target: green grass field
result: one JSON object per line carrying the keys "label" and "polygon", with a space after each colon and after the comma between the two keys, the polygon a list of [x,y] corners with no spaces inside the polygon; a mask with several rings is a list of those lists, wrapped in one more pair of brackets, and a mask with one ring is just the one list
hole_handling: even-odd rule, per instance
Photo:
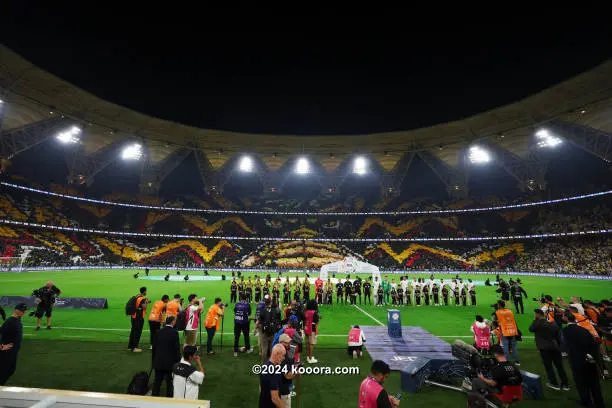
{"label": "green grass field", "polygon": [[[0,273],[0,295],[28,295],[49,280],[53,280],[66,297],[107,297],[109,306],[108,310],[54,310],[53,330],[34,331],[35,319],[24,315],[24,343],[20,354],[17,372],[9,381],[9,385],[123,393],[135,371],[147,369],[150,363],[149,334],[145,327],[141,343],[145,351],[140,354],[127,353],[126,349],[129,332],[129,319],[124,314],[124,306],[129,297],[137,293],[139,286],[147,286],[149,299],[157,300],[164,294],[173,295],[178,292],[185,297],[191,292],[207,298],[207,305],[216,296],[229,300],[229,281],[206,281],[170,282],[134,279],[132,270]],[[362,374],[349,376],[304,376],[299,383],[300,396],[299,407],[351,407],[356,405],[359,383],[368,373],[371,360],[367,354],[358,362],[347,358],[345,350],[346,336],[351,324],[375,325],[386,321],[386,308],[362,306],[363,311],[349,305],[322,306],[319,342],[314,353],[322,366],[359,366]],[[222,352],[214,356],[202,358],[207,377],[200,391],[200,398],[210,400],[213,407],[251,407],[257,405],[258,377],[251,374],[251,366],[259,361],[257,354],[233,356],[232,313],[228,313]],[[448,341],[460,338],[470,342],[469,327],[478,313],[488,317],[493,310],[488,306],[498,298],[492,287],[477,286],[479,307],[402,307],[402,325],[420,326]],[[531,277],[521,277],[530,297],[538,297],[542,293],[569,298],[572,294],[598,300],[611,296],[612,282]],[[426,388],[417,395],[403,394],[402,406],[427,407],[431,406],[464,407],[464,394],[433,388]],[[544,371],[528,329],[537,303],[527,300],[525,314],[516,317],[525,337],[519,349],[523,369],[543,375]],[[546,401],[525,401],[520,405],[527,407],[545,406],[575,407],[576,392],[556,393],[546,389]],[[393,373],[386,384],[387,391],[395,393],[400,389],[399,373]],[[603,383],[607,402],[612,403],[612,383]],[[151,275],[165,275],[165,271],[154,271]],[[482,281],[483,276],[473,276],[474,280]],[[216,335],[215,342],[219,343],[221,337]]]}

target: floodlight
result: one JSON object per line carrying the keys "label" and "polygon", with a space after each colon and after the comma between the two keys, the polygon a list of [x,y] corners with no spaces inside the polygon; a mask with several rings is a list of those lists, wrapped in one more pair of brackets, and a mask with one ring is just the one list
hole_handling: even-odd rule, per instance
{"label": "floodlight", "polygon": [[125,147],[122,152],[122,159],[127,160],[139,160],[142,156],[143,152],[142,151],[142,145],[138,144],[139,143],[135,143]]}
{"label": "floodlight", "polygon": [[562,140],[558,137],[552,134],[546,129],[541,129],[536,132],[535,136],[537,140],[537,147],[544,148],[548,147],[553,148],[562,143]]}
{"label": "floodlight", "polygon": [[479,146],[473,146],[469,148],[469,152],[468,157],[472,164],[473,163],[485,163],[489,162],[491,158],[489,152]]}
{"label": "floodlight", "polygon": [[295,167],[295,172],[299,174],[306,174],[310,172],[310,166],[309,161],[304,157],[302,157],[298,159],[298,160]]}
{"label": "floodlight", "polygon": [[240,161],[239,167],[240,171],[245,172],[252,172],[254,167],[253,160],[250,156],[243,156]]}
{"label": "floodlight", "polygon": [[361,175],[365,175],[367,172],[367,161],[365,157],[359,156],[355,158],[355,159],[353,167],[353,173],[356,174]]}
{"label": "floodlight", "polygon": [[74,144],[79,142],[80,140],[81,129],[77,126],[72,126],[72,127],[61,132],[56,135],[56,139],[63,144]]}

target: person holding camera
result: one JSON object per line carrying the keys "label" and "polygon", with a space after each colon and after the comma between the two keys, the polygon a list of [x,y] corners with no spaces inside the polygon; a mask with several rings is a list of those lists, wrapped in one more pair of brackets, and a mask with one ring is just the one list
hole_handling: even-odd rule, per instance
{"label": "person holding camera", "polygon": [[189,304],[186,309],[185,318],[186,323],[184,332],[185,346],[195,346],[197,339],[197,331],[199,327],[200,319],[206,298],[202,297],[199,301],[196,294],[190,294],[188,297]]}
{"label": "person holding camera", "polygon": [[524,314],[523,295],[526,299],[528,297],[527,293],[519,283],[514,280],[511,289],[510,288],[512,298],[515,306],[516,313]]}
{"label": "person holding camera", "polygon": [[173,300],[169,301],[166,306],[166,317],[174,316],[176,318],[181,311],[182,311],[183,299],[182,299],[180,294],[175,294],[173,298]]}
{"label": "person holding camera", "polygon": [[504,386],[512,386],[521,385],[523,380],[522,374],[516,365],[508,361],[506,357],[506,352],[500,345],[493,345],[490,350],[496,361],[488,372],[488,378],[484,376],[482,372],[479,373],[477,378],[473,379],[471,384],[472,390],[483,394],[487,393],[500,394]]}
{"label": "person holding camera", "polygon": [[[549,380],[546,386],[554,390],[560,390],[569,391],[568,379],[563,366],[562,358],[559,341],[559,327],[554,323],[548,322],[544,312],[540,309],[534,309],[535,319],[529,328],[529,331],[534,333],[535,337],[536,346],[539,352]],[[553,363],[556,368],[561,381],[560,387],[553,368]]]}
{"label": "person holding camera", "polygon": [[39,331],[41,322],[43,315],[47,317],[47,330],[51,330],[52,310],[57,296],[61,293],[60,289],[56,287],[52,281],[48,281],[46,285],[37,290],[34,291],[33,295],[36,296],[37,308],[35,312],[33,312],[37,319],[37,323],[36,330]]}
{"label": "person holding camera", "polygon": [[505,354],[506,361],[510,359],[510,349],[512,349],[514,363],[518,366],[520,366],[517,343],[517,336],[519,336],[518,327],[513,312],[509,309],[506,308],[505,301],[499,300],[496,305],[492,305],[495,309],[494,316],[499,325],[502,337],[501,340]]}
{"label": "person holding camera", "polygon": [[[207,335],[207,354],[211,355],[215,354],[212,347],[214,335],[215,335],[216,331],[220,329],[221,325],[221,320],[224,315],[224,309],[226,305],[222,303],[221,298],[217,297],[213,305],[212,304],[207,313],[204,325],[206,329]],[[241,292],[241,297],[245,297],[247,292]]]}

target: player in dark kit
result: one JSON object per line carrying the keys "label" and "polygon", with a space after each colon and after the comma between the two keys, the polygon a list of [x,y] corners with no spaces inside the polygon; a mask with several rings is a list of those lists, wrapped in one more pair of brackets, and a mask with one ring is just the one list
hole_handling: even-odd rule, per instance
{"label": "player in dark kit", "polygon": [[328,283],[327,281],[325,285],[326,295],[326,299],[328,304],[331,305],[333,302],[333,284],[329,278],[328,279]]}
{"label": "player in dark kit", "polygon": [[403,305],[404,295],[404,294],[403,290],[401,286],[398,286],[397,291],[397,304],[399,305]]}
{"label": "player in dark kit", "polygon": [[283,286],[283,302],[285,305],[289,304],[290,300],[291,289],[289,280],[287,279]]}
{"label": "player in dark kit", "polygon": [[460,298],[459,287],[460,286],[456,285],[453,291],[453,293],[455,301],[455,305],[458,306],[459,306],[460,302]]}
{"label": "player in dark kit", "polygon": [[439,299],[439,289],[438,285],[434,283],[433,288],[432,286],[433,300],[434,305],[438,306],[440,304]]}
{"label": "player in dark kit", "polygon": [[421,306],[421,288],[419,284],[417,284],[414,289],[415,301],[416,306]]}
{"label": "player in dark kit", "polygon": [[265,296],[270,294],[270,285],[269,281],[266,280],[266,281],[263,286],[263,293],[265,299]]}
{"label": "player in dark kit", "polygon": [[237,284],[235,279],[234,277],[232,281],[230,284],[230,303],[236,303],[237,301]]}
{"label": "player in dark kit", "polygon": [[357,277],[357,278],[353,283],[353,292],[354,296],[359,298],[359,302],[360,306],[362,304],[361,289],[361,278]]}
{"label": "player in dark kit", "polygon": [[306,278],[303,284],[303,296],[305,301],[307,302],[310,298],[310,284],[308,278]]}
{"label": "player in dark kit", "polygon": [[472,306],[476,306],[477,305],[476,298],[476,294],[475,287],[472,286],[469,291],[469,293],[471,301]]}
{"label": "player in dark kit", "polygon": [[390,295],[391,297],[392,305],[396,305],[397,303],[397,292],[395,287],[391,287]]}
{"label": "player in dark kit", "polygon": [[460,296],[461,300],[461,304],[464,306],[468,305],[467,304],[467,291],[465,285],[461,290]]}
{"label": "player in dark kit", "polygon": [[430,304],[429,287],[426,283],[423,287],[422,291],[422,295],[424,299],[424,303],[425,305],[429,305]]}
{"label": "player in dark kit", "polygon": [[449,294],[449,290],[446,284],[442,288],[442,296],[444,303],[445,306],[448,306]]}
{"label": "player in dark kit", "polygon": [[340,281],[338,281],[337,285],[336,283],[337,302],[338,304],[343,303],[344,303],[343,298],[343,283]]}
{"label": "player in dark kit", "polygon": [[254,287],[255,295],[255,302],[258,304],[262,299],[262,287],[261,282],[259,278],[257,278],[257,282],[256,280]]}
{"label": "player in dark kit", "polygon": [[343,287],[345,299],[345,303],[349,303],[347,302],[350,301],[350,297],[352,292],[352,284],[350,280],[348,275],[347,277],[344,283],[343,282]]}
{"label": "player in dark kit", "polygon": [[323,304],[323,287],[321,286],[319,286],[316,290],[317,303],[320,305]]}
{"label": "player in dark kit", "polygon": [[364,301],[364,305],[368,301],[370,306],[371,304],[371,285],[369,281],[367,280],[363,282]]}

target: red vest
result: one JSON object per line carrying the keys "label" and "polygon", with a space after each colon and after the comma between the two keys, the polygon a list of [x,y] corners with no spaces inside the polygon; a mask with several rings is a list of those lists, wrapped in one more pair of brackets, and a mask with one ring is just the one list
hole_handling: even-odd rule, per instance
{"label": "red vest", "polygon": [[473,329],[475,336],[475,344],[477,348],[484,349],[490,349],[490,330],[488,327],[482,328],[478,327],[474,322]]}
{"label": "red vest", "polygon": [[361,384],[360,388],[359,397],[359,401],[358,408],[377,408],[377,399],[380,393],[384,389],[380,383],[370,376],[368,376]]}
{"label": "red vest", "polygon": [[304,333],[310,335],[308,334],[312,334],[312,325],[315,312],[315,310],[306,310],[305,312],[305,316]]}
{"label": "red vest", "polygon": [[361,330],[358,328],[351,328],[349,332],[348,341],[348,343],[358,343],[360,342],[361,334]]}

